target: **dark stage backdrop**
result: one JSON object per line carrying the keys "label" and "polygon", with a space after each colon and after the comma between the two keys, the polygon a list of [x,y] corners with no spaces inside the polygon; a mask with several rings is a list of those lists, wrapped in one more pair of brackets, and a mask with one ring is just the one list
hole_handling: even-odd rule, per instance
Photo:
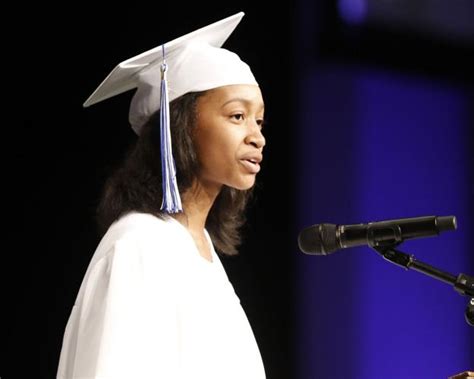
{"label": "dark stage backdrop", "polygon": [[292,70],[289,50],[292,40],[292,8],[286,3],[272,10],[271,17],[263,5],[246,1],[229,5],[171,2],[115,2],[105,6],[97,3],[71,2],[54,6],[43,3],[33,6],[17,6],[4,14],[13,24],[4,32],[5,96],[4,146],[6,173],[2,186],[9,191],[4,199],[9,211],[3,226],[5,238],[1,267],[2,323],[0,340],[4,351],[0,372],[1,379],[20,378],[55,378],[64,328],[85,271],[100,237],[96,232],[94,214],[101,187],[108,173],[120,160],[134,136],[128,125],[128,107],[132,91],[84,110],[81,105],[115,65],[125,59],[240,11],[247,14],[224,46],[235,51],[250,65],[261,85],[266,103],[266,126],[267,148],[254,204],[249,211],[244,243],[239,257],[223,260],[256,334],[269,378],[290,378],[292,348],[289,342],[290,335],[292,251],[289,245],[295,240],[290,234],[292,200],[290,194],[292,175],[288,168],[292,155],[290,142],[294,131],[291,103]]}

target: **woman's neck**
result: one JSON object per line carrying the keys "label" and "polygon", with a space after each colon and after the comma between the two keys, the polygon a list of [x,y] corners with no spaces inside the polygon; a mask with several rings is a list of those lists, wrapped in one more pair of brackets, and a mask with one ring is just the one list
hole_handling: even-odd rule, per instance
{"label": "woman's neck", "polygon": [[204,186],[200,182],[195,182],[190,189],[185,192],[182,196],[182,202],[185,212],[176,214],[173,216],[191,231],[200,232],[204,230],[209,212],[220,191],[220,188],[216,188],[210,189]]}

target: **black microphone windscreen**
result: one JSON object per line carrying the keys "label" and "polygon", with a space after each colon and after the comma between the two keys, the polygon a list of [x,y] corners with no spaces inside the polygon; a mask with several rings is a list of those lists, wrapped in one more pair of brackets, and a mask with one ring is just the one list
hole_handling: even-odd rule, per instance
{"label": "black microphone windscreen", "polygon": [[318,224],[307,228],[300,232],[298,239],[299,248],[303,252],[308,254],[325,255],[336,251],[339,247],[336,236],[336,232],[337,226],[333,224]]}

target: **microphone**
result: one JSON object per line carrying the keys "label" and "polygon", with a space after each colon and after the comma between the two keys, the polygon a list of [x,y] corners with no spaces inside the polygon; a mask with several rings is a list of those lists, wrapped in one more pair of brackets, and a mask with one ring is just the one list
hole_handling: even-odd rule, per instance
{"label": "microphone", "polygon": [[405,240],[439,235],[442,232],[457,229],[457,224],[455,216],[426,216],[422,217],[417,217],[348,225],[337,225],[325,223],[313,225],[301,231],[298,237],[298,242],[300,250],[304,253],[314,255],[327,255],[341,249],[367,245],[373,247],[394,246],[399,244]]}

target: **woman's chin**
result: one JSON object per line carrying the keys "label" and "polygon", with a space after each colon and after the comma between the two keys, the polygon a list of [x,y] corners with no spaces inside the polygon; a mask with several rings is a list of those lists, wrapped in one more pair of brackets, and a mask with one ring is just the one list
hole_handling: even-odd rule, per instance
{"label": "woman's chin", "polygon": [[255,184],[255,176],[253,176],[253,178],[246,179],[241,181],[238,182],[240,183],[233,183],[230,187],[235,189],[243,191],[251,189]]}

